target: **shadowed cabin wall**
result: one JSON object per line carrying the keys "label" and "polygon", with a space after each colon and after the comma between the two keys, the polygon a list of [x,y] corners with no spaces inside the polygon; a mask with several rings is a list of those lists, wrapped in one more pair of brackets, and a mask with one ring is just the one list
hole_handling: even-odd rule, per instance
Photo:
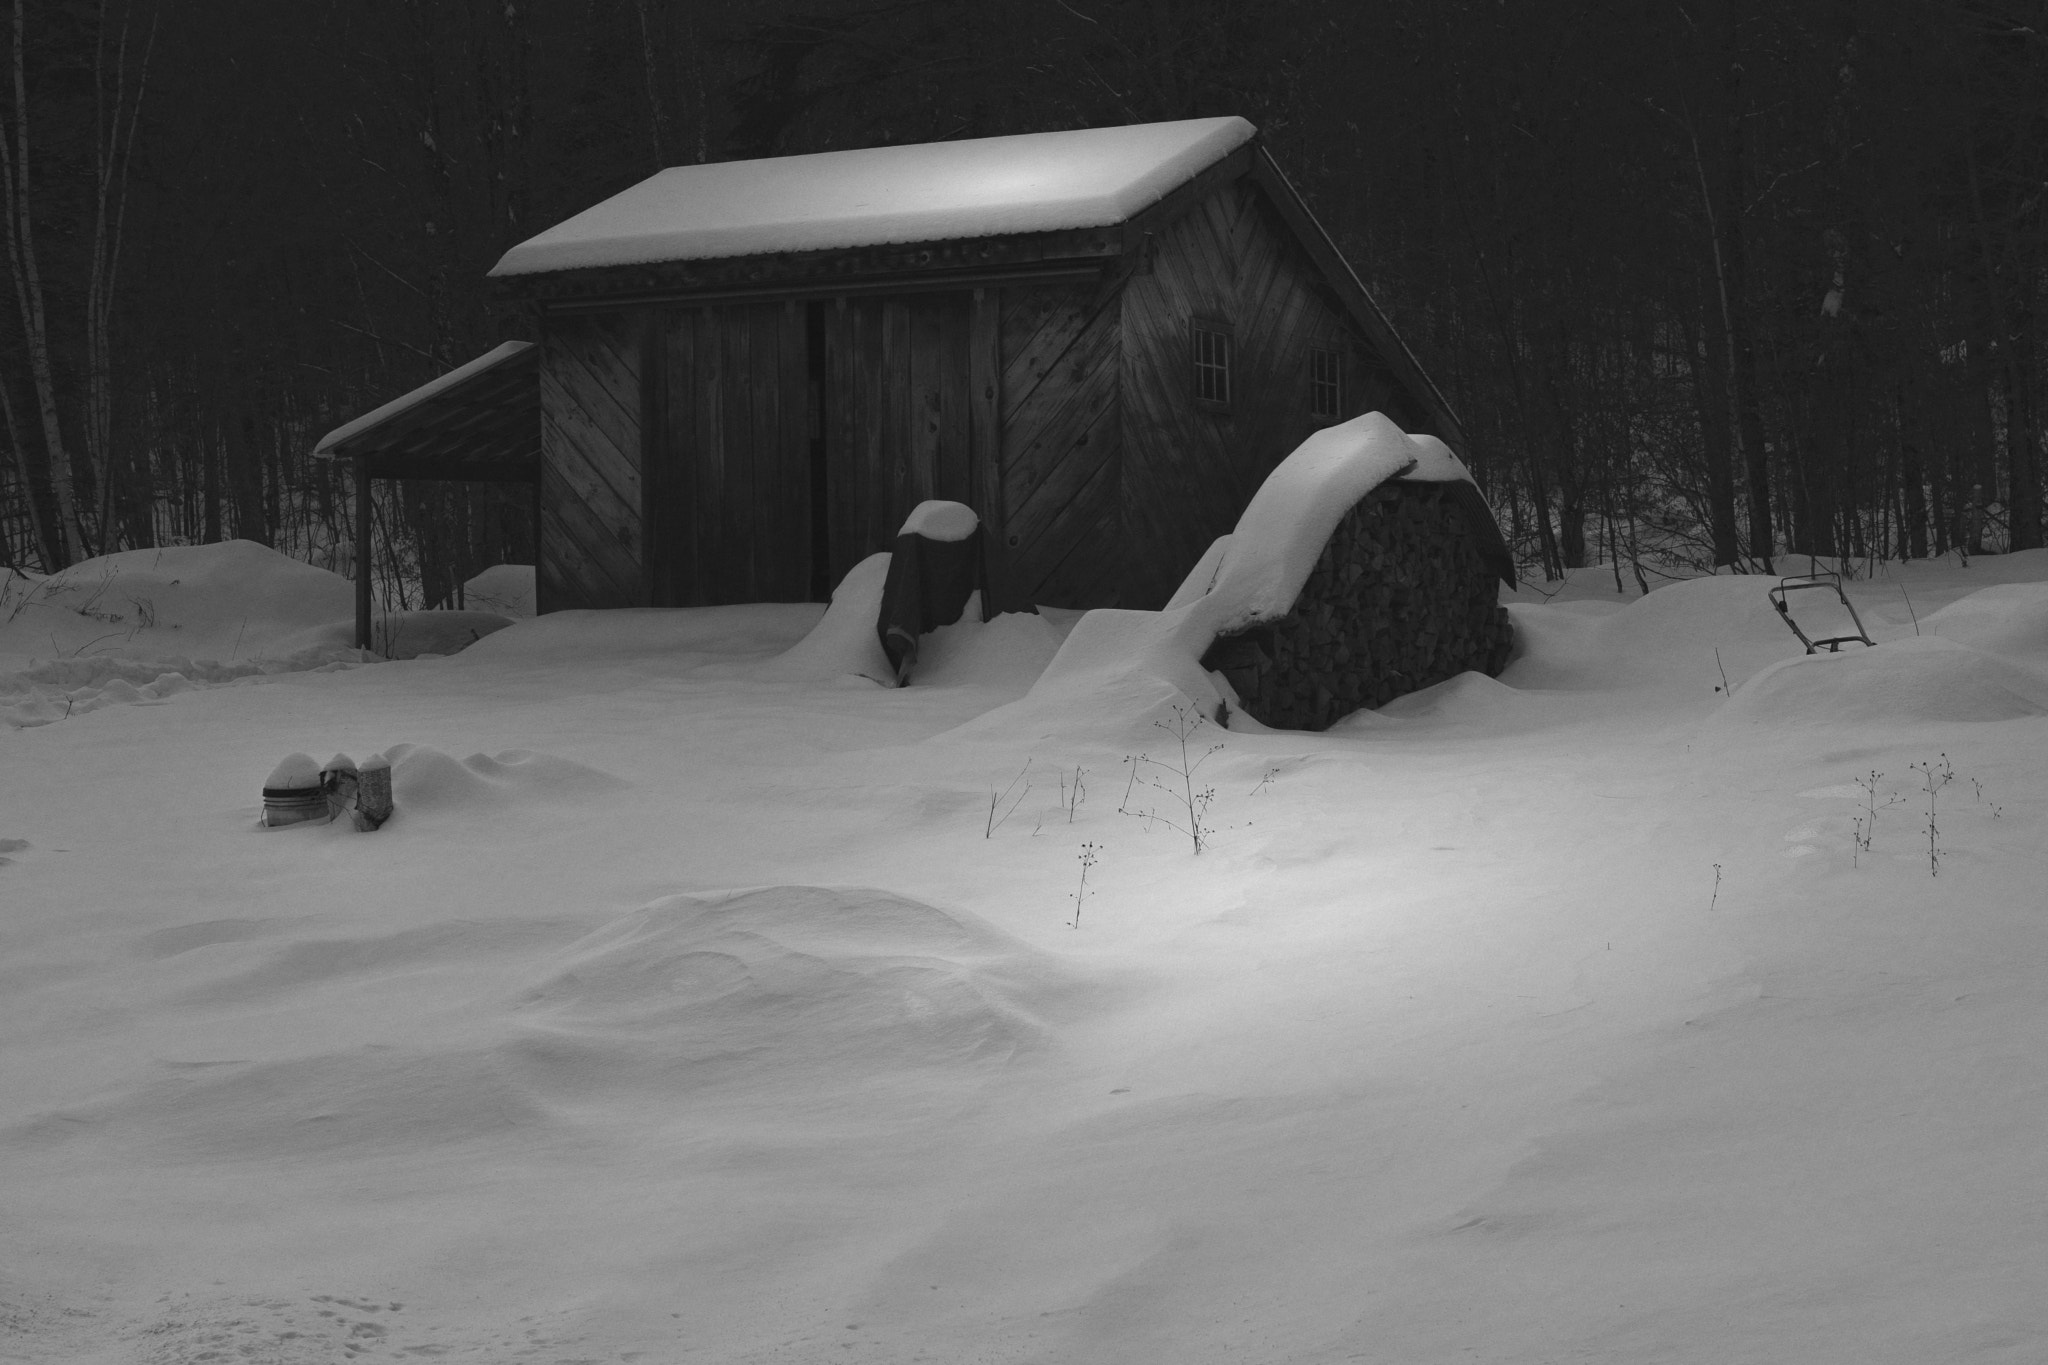
{"label": "shadowed cabin wall", "polygon": [[[1128,558],[1122,566],[1122,606],[1152,609],[1162,606],[1212,541],[1230,530],[1268,473],[1315,429],[1363,412],[1381,410],[1408,431],[1429,431],[1431,423],[1399,389],[1359,336],[1277,214],[1250,180],[1240,179],[1203,200],[1157,233],[1148,265],[1133,272],[1121,294],[1122,497]],[[1195,318],[1226,324],[1232,336],[1232,401],[1228,412],[1207,411],[1195,401],[1190,332]],[[1311,417],[1309,351],[1314,344],[1342,355],[1342,416],[1336,419]]]}
{"label": "shadowed cabin wall", "polygon": [[646,605],[649,590],[643,564],[642,408],[641,379],[645,324],[643,313],[621,312],[552,319],[544,329],[540,366],[542,446],[536,590],[538,611]]}

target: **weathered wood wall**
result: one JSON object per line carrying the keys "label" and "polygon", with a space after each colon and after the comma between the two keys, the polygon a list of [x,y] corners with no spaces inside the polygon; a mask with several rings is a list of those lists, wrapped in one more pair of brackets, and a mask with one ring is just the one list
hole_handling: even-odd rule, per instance
{"label": "weathered wood wall", "polygon": [[1368,494],[1338,523],[1288,616],[1214,643],[1202,662],[1228,677],[1246,712],[1265,725],[1318,731],[1360,707],[1374,707],[1472,668],[1496,676],[1505,665],[1513,638],[1507,612],[1496,603],[1497,576],[1485,549],[1487,527],[1474,527],[1472,504],[1445,484],[1394,481]]}
{"label": "weathered wood wall", "polygon": [[1124,506],[1119,389],[1119,354],[1123,331],[1115,294],[1090,285],[1021,285],[1000,291],[1000,484],[991,538],[996,562],[994,600],[999,609],[1021,609],[1036,604],[1070,607],[1130,606],[1123,583]]}
{"label": "weathered wood wall", "polygon": [[[1123,489],[1130,553],[1123,606],[1160,607],[1213,539],[1229,531],[1267,474],[1316,428],[1331,421],[1310,416],[1309,349],[1315,344],[1344,356],[1344,418],[1378,408],[1409,430],[1427,430],[1419,404],[1410,402],[1337,306],[1308,257],[1252,180],[1242,179],[1224,186],[1160,231],[1148,265],[1134,272],[1122,292]],[[1205,411],[1194,402],[1189,327],[1193,318],[1225,323],[1233,333],[1232,401],[1229,412]]]}
{"label": "weathered wood wall", "polygon": [[810,416],[806,313],[801,302],[776,302],[665,310],[658,335],[661,380],[650,393],[659,438],[649,465],[648,566],[654,604],[669,606],[807,600],[811,591],[811,527]]}
{"label": "weathered wood wall", "polygon": [[863,557],[890,548],[905,517],[918,502],[934,498],[973,503],[970,367],[971,295],[958,291],[875,298],[836,298],[823,304],[825,368],[823,383],[831,582],[835,583]]}
{"label": "weathered wood wall", "polygon": [[649,598],[643,565],[642,398],[640,386],[647,315],[631,311],[554,319],[545,330],[540,367],[542,447],[536,593],[538,610],[645,605]]}

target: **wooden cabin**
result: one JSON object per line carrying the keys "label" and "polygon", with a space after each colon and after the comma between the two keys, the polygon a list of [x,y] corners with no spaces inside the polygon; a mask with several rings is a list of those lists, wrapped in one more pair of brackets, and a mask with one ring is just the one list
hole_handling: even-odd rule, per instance
{"label": "wooden cabin", "polygon": [[[1267,473],[1313,430],[1371,410],[1465,450],[1456,418],[1244,119],[1214,118],[670,168],[511,250],[491,272],[504,298],[534,316],[538,356],[505,355],[502,366],[538,366],[539,452],[516,465],[538,479],[538,609],[822,600],[850,567],[890,542],[907,511],[928,497],[965,501],[982,517],[993,606],[1160,607],[1214,538],[1228,531]],[[362,422],[324,454],[356,457],[363,477],[403,477],[407,455]],[[432,447],[435,399],[405,407],[414,446]]]}

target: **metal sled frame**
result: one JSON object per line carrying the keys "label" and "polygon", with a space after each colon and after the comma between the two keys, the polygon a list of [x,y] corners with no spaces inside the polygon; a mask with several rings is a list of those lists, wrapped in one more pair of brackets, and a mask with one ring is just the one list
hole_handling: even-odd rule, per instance
{"label": "metal sled frame", "polygon": [[[1843,590],[1839,573],[1827,572],[1784,577],[1768,594],[1773,606],[1804,646],[1808,654],[1814,654],[1824,648],[1831,652],[1838,652],[1841,645],[1854,642],[1873,647],[1876,642],[1869,637],[1855,609]],[[1856,633],[1814,640],[1808,637],[1795,620],[1786,600],[1790,592],[1809,589],[1823,589],[1832,590],[1856,627]]]}

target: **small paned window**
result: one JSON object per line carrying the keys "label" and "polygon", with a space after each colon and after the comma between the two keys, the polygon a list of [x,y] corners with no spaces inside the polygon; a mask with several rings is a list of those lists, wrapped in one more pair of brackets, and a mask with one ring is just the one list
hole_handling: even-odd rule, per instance
{"label": "small paned window", "polygon": [[1231,402],[1231,382],[1232,338],[1227,325],[1198,319],[1191,324],[1194,391],[1197,405],[1214,410],[1227,410]]}
{"label": "small paned window", "polygon": [[1312,346],[1309,351],[1309,404],[1311,416],[1317,418],[1337,419],[1343,415],[1343,406],[1341,355],[1337,350]]}

